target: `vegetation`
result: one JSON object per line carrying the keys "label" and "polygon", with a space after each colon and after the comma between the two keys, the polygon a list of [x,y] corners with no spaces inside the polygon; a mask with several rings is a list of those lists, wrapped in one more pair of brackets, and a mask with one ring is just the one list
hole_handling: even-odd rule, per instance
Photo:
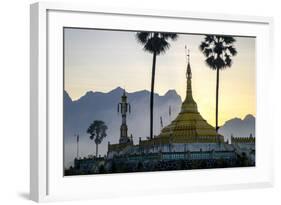
{"label": "vegetation", "polygon": [[155,79],[156,61],[156,56],[162,54],[163,54],[169,49],[170,45],[169,40],[173,41],[177,39],[178,35],[174,33],[170,33],[152,32],[138,32],[136,35],[137,41],[144,46],[143,49],[148,52],[152,54],[153,54],[152,71],[151,87],[150,100],[150,137],[152,140],[153,136],[153,115],[154,95],[154,83]]}
{"label": "vegetation", "polygon": [[100,165],[99,168],[99,173],[102,174],[106,173],[106,171],[104,165]]}
{"label": "vegetation", "polygon": [[98,157],[98,145],[101,144],[102,140],[107,136],[106,131],[108,129],[104,122],[103,121],[95,120],[89,127],[87,130],[87,133],[90,134],[90,139],[95,141],[96,147],[96,157]]}
{"label": "vegetation", "polygon": [[236,40],[232,37],[230,36],[212,35],[206,35],[204,41],[202,41],[199,47],[202,52],[206,58],[206,63],[211,69],[216,70],[216,130],[220,129],[219,128],[218,123],[218,108],[219,86],[219,71],[228,67],[231,67],[232,63],[232,61],[231,57],[235,56],[237,54],[237,50],[235,49],[234,44]]}

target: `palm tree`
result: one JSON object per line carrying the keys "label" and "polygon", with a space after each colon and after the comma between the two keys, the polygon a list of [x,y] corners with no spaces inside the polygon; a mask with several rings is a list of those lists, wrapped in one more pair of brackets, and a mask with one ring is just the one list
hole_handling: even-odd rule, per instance
{"label": "palm tree", "polygon": [[213,35],[206,35],[204,41],[202,41],[199,47],[199,48],[202,52],[206,58],[206,63],[212,70],[216,70],[216,130],[217,132],[219,128],[218,123],[218,106],[219,86],[219,71],[228,68],[226,67],[231,67],[232,63],[232,61],[231,57],[235,56],[237,53],[237,51],[233,45],[236,41],[234,37],[229,36]]}
{"label": "palm tree", "polygon": [[90,134],[90,139],[95,141],[96,147],[96,157],[98,157],[98,145],[101,144],[102,140],[107,136],[106,131],[108,129],[104,122],[102,121],[97,120],[93,121],[87,130],[87,133]]}
{"label": "palm tree", "polygon": [[153,54],[152,71],[151,87],[150,100],[150,137],[152,140],[153,136],[153,115],[154,95],[154,84],[155,78],[156,60],[156,56],[162,54],[163,54],[169,49],[170,45],[169,40],[173,41],[177,39],[178,35],[174,33],[170,33],[152,32],[137,32],[136,37],[138,42],[144,46],[143,49],[148,52]]}

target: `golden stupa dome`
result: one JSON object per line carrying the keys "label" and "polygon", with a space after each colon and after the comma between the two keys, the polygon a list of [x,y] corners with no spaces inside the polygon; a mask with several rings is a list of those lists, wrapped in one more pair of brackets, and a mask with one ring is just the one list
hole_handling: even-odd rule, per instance
{"label": "golden stupa dome", "polygon": [[160,134],[151,140],[143,141],[142,144],[151,144],[151,143],[155,144],[178,143],[195,143],[199,142],[204,143],[223,142],[223,136],[217,133],[216,129],[207,122],[201,115],[198,111],[197,105],[192,95],[192,85],[191,81],[192,75],[191,68],[189,60],[189,53],[188,55],[188,59],[186,76],[187,80],[186,98],[182,104],[180,113],[178,115],[170,124],[163,128]]}

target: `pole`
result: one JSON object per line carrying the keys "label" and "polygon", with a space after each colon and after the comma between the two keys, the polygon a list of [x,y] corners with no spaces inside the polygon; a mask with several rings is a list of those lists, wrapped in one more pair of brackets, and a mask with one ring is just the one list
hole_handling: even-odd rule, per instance
{"label": "pole", "polygon": [[217,133],[219,128],[218,123],[218,109],[219,101],[218,103],[219,99],[218,100],[219,96],[219,70],[217,67],[216,85],[216,131]]}
{"label": "pole", "polygon": [[96,157],[98,157],[98,144],[96,142]]}
{"label": "pole", "polygon": [[76,136],[77,144],[77,160],[79,157],[79,135]]}
{"label": "pole", "polygon": [[155,78],[156,56],[157,55],[155,51],[154,50],[153,56],[152,73],[151,85],[150,102],[150,139],[154,138],[153,137],[153,116],[154,100],[154,86]]}
{"label": "pole", "polygon": [[[169,152],[171,152],[172,141],[171,143],[172,140],[171,137],[172,137],[171,134],[172,136],[171,126],[170,126],[169,131],[170,132],[169,135]],[[171,106],[169,106],[169,117],[170,125],[171,125]]]}

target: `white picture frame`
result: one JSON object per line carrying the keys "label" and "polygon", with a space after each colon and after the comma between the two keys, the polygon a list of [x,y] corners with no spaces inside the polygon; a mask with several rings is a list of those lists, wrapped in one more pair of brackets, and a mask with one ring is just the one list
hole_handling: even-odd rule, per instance
{"label": "white picture frame", "polygon": [[[270,127],[272,116],[265,109],[272,106],[270,100],[273,94],[269,92],[271,84],[268,69],[273,69],[271,52],[273,43],[273,19],[269,17],[260,17],[174,11],[140,10],[117,8],[96,8],[95,5],[59,3],[36,3],[31,5],[30,20],[30,67],[31,71],[30,96],[31,119],[30,138],[30,198],[36,202],[45,201],[79,199],[137,195],[212,190],[259,187],[266,187],[273,186],[273,144],[274,134]],[[257,116],[256,127],[256,154],[257,160],[255,168],[242,168],[203,170],[196,170],[144,173],[138,173],[88,176],[63,177],[62,165],[62,136],[59,136],[62,129],[62,105],[61,101],[62,97],[62,58],[62,37],[61,33],[64,26],[81,27],[130,29],[131,30],[151,29],[198,33],[214,33],[253,36],[257,36],[256,61]],[[183,24],[190,28],[182,28]],[[55,135],[60,137],[54,138]]]}

